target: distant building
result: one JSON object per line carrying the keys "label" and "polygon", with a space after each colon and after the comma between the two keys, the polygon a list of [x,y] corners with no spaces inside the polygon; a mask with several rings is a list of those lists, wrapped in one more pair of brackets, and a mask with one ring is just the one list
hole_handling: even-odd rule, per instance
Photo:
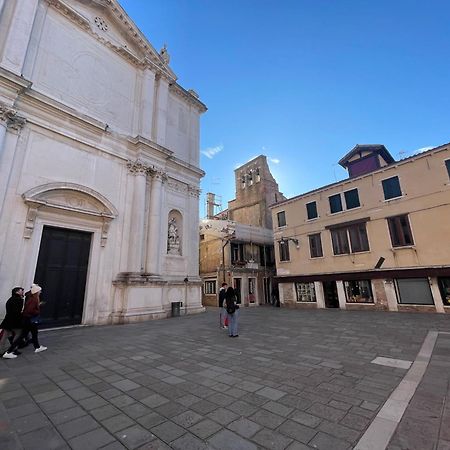
{"label": "distant building", "polygon": [[349,178],[286,200],[272,207],[276,248],[277,277],[282,305],[289,307],[309,307],[318,308],[335,307],[351,309],[380,309],[394,311],[418,310],[423,311],[450,312],[450,143],[396,162],[383,145],[357,145],[339,163],[349,171]]}
{"label": "distant building", "polygon": [[116,0],[98,1],[74,0],[0,0],[0,318],[13,286],[29,287],[32,282],[41,283],[46,303],[40,319],[47,325],[119,323],[166,317],[171,314],[171,303],[183,301],[186,313],[201,312],[201,282],[198,272],[198,217],[199,183],[204,173],[199,167],[199,117],[207,109],[194,91],[183,89],[169,65],[167,48],[157,52]]}
{"label": "distant building", "polygon": [[[269,205],[285,199],[271,173],[265,156],[260,156],[235,170],[236,198],[228,203],[228,209],[218,214],[212,219],[202,220],[200,224],[200,275],[203,281],[203,305],[217,305],[217,293],[223,281],[236,289],[238,297],[244,305],[256,305],[271,302],[272,278],[275,273],[272,222]],[[210,201],[215,202],[210,195]]]}

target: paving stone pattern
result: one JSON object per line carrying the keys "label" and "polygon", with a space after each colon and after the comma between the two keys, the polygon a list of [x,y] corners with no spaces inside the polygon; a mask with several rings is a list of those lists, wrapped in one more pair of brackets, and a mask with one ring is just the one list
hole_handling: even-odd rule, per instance
{"label": "paving stone pattern", "polygon": [[391,440],[387,450],[399,450],[403,449],[414,450],[450,450],[450,335],[439,334],[438,338],[428,367]]}
{"label": "paving stone pattern", "polygon": [[[0,360],[0,446],[1,450],[104,449],[217,449],[221,450],[286,449],[349,449],[355,445],[390,394],[405,374],[406,370],[369,363],[378,356],[414,360],[429,329],[450,332],[450,318],[437,314],[423,314],[329,310],[307,311],[260,307],[242,309],[238,338],[230,339],[224,330],[218,329],[218,309],[212,308],[205,314],[120,326],[84,327],[41,332],[41,341],[49,350],[36,355],[27,347],[16,360]],[[450,339],[439,337],[436,353],[413,402],[391,443],[391,450],[429,447],[407,447],[409,436],[431,429],[444,445],[450,441],[447,424],[450,420],[450,403],[442,404],[442,398],[449,394],[448,385]]]}

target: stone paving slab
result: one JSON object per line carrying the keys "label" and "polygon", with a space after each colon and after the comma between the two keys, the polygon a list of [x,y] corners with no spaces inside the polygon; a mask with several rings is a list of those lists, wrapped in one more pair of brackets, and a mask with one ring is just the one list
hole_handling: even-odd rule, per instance
{"label": "stone paving slab", "polygon": [[[353,448],[388,398],[405,376],[405,369],[370,363],[377,357],[414,361],[429,330],[450,332],[450,322],[445,315],[354,311],[296,311],[263,307],[242,309],[238,339],[229,339],[226,332],[217,326],[217,309],[211,308],[206,314],[121,326],[83,327],[41,332],[41,339],[48,351],[36,355],[27,347],[16,360],[0,360],[0,446],[1,450],[94,449],[260,449],[289,450]],[[450,345],[449,338],[440,336],[431,363],[390,444],[390,449],[409,448],[411,442],[424,442],[415,437],[420,429],[432,436],[427,440],[445,447],[450,441],[448,427],[442,425],[450,422],[450,406],[442,400],[449,397]]]}

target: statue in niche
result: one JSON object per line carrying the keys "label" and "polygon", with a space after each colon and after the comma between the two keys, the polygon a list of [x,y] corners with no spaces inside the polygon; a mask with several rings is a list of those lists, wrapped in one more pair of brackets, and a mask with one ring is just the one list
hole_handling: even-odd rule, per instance
{"label": "statue in niche", "polygon": [[177,226],[176,220],[174,217],[169,220],[168,229],[168,235],[167,252],[170,254],[181,254],[180,251],[180,239]]}

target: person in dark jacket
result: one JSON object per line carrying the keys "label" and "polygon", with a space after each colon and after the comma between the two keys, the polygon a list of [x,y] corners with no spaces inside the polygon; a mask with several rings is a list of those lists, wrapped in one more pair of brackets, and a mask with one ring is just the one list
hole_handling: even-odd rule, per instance
{"label": "person in dark jacket", "polygon": [[38,328],[40,309],[40,293],[43,288],[33,283],[30,289],[31,293],[26,302],[22,313],[23,319],[23,323],[22,332],[19,337],[15,340],[7,351],[3,356],[3,358],[12,358],[17,356],[13,354],[17,349],[20,343],[25,339],[29,332],[31,332],[33,345],[35,349],[35,353],[38,353],[47,350],[47,348],[39,344],[38,335]]}
{"label": "person in dark jacket", "polygon": [[[25,290],[21,287],[16,287],[12,289],[12,296],[7,300],[6,305],[6,314],[4,319],[0,325],[0,329],[8,331],[10,344],[12,344],[15,338],[17,338],[20,334],[22,326],[22,312],[24,304],[23,295]],[[17,357],[17,354],[12,354],[14,355],[9,358],[13,358]]]}
{"label": "person in dark jacket", "polygon": [[228,287],[226,294],[226,307],[228,318],[229,323],[228,328],[230,338],[231,337],[238,337],[238,328],[239,306],[237,303],[237,298],[234,290],[232,287]]}
{"label": "person in dark jacket", "polygon": [[219,291],[218,301],[219,309],[219,317],[220,327],[223,328],[227,328],[226,323],[225,324],[227,315],[226,310],[224,303],[226,295],[227,286],[228,286],[226,282],[224,282],[221,287]]}

